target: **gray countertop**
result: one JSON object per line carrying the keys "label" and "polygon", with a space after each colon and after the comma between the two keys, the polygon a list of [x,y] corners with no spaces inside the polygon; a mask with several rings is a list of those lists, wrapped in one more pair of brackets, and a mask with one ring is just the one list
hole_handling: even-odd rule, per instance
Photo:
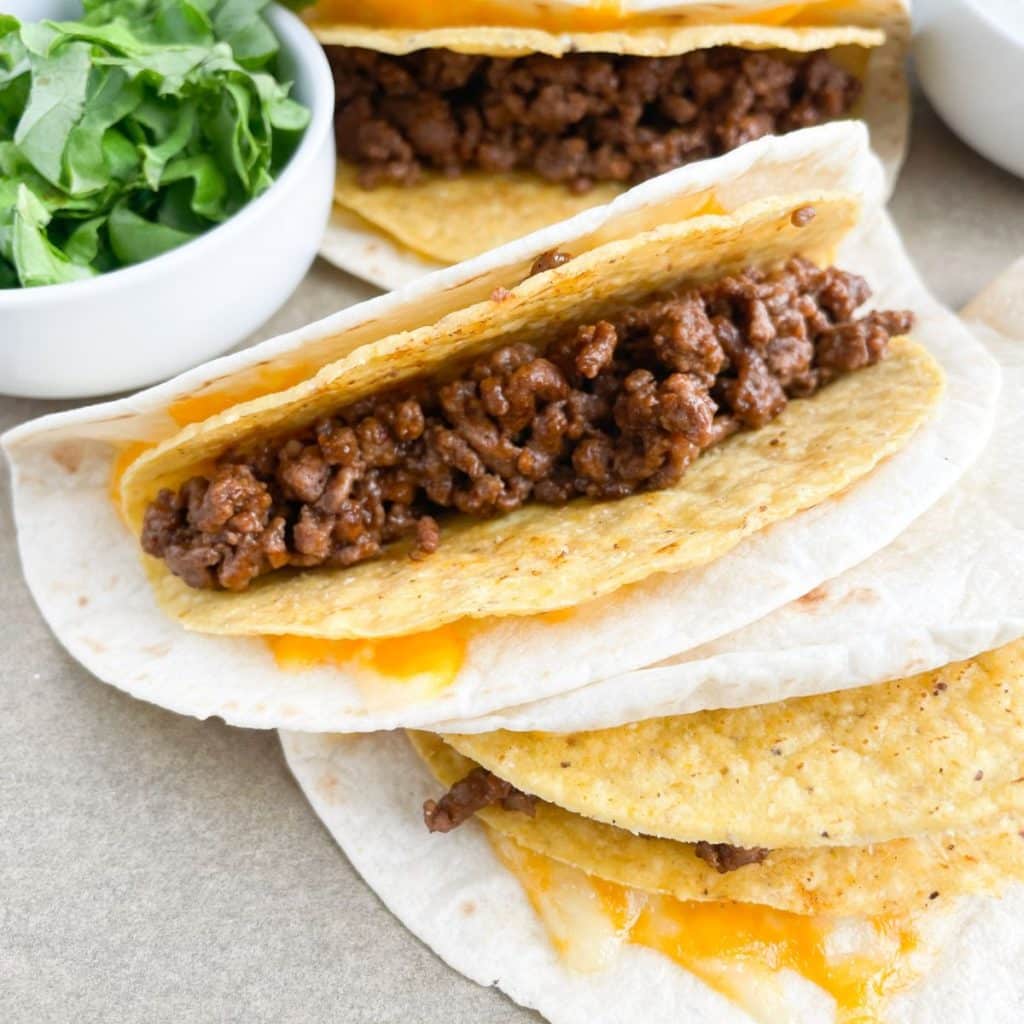
{"label": "gray countertop", "polygon": [[[12,1024],[195,1021],[296,1022],[343,1021],[349,1024],[535,1021],[496,992],[478,988],[451,971],[399,925],[359,879],[306,804],[285,768],[276,736],[177,717],[98,683],[64,653],[44,626],[23,584],[12,534],[8,479],[0,475],[0,973],[0,1018]],[[987,164],[956,141],[923,102],[918,103],[910,158],[893,203],[894,214],[924,278],[942,300],[956,308],[1024,249],[1024,184]],[[318,263],[285,309],[260,334],[267,337],[371,294],[370,288]],[[0,430],[68,404],[0,398]]]}

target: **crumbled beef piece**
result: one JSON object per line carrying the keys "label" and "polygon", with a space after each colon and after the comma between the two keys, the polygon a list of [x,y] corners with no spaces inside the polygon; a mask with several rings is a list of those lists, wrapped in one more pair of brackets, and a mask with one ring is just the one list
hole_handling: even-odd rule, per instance
{"label": "crumbled beef piece", "polygon": [[744,848],[722,843],[714,844],[702,841],[695,844],[694,851],[696,855],[720,873],[727,873],[751,864],[761,863],[768,855],[770,851],[764,848]]}
{"label": "crumbled beef piece", "polygon": [[535,811],[536,797],[524,793],[482,767],[477,767],[464,778],[453,785],[440,800],[427,800],[423,806],[424,821],[429,831],[446,833],[458,827],[482,809],[498,803],[506,810],[521,812],[533,817]]}
{"label": "crumbled beef piece", "polygon": [[527,277],[531,277],[550,270],[554,269],[567,263],[572,259],[571,255],[556,249],[552,249],[541,253],[534,261]]}
{"label": "crumbled beef piece", "polygon": [[891,336],[909,331],[910,313],[876,312],[853,318],[870,291],[860,277],[795,258],[770,271],[749,270],[697,288],[680,289],[562,331],[544,345],[509,344],[480,357],[453,380],[413,382],[359,401],[297,432],[225,454],[210,475],[157,495],[145,515],[141,546],[192,587],[244,589],[258,576],[283,567],[350,566],[374,557],[391,543],[408,537],[413,559],[427,558],[441,544],[446,511],[480,517],[504,514],[530,501],[560,505],[576,497],[611,499],[674,485],[700,452],[741,430],[760,427],[778,415],[791,399],[810,395],[836,377],[882,359]]}
{"label": "crumbled beef piece", "polygon": [[791,222],[793,226],[800,228],[807,226],[816,216],[816,208],[812,205],[806,205],[794,210],[791,216]]}
{"label": "crumbled beef piece", "polygon": [[359,182],[368,189],[382,183],[413,184],[428,170],[454,177],[475,169],[494,172],[528,170],[579,193],[589,190],[596,181],[638,182],[686,163],[724,153],[761,136],[782,133],[846,116],[860,93],[860,82],[823,52],[789,56],[722,46],[661,58],[578,52],[559,57],[537,54],[515,58],[471,56],[444,50],[423,50],[404,55],[390,55],[353,47],[327,46],[336,86],[336,138],[339,157],[359,167]]}
{"label": "crumbled beef piece", "polygon": [[416,520],[416,544],[411,555],[414,559],[419,560],[428,556],[436,551],[440,543],[440,529],[435,519],[429,515],[425,515]]}

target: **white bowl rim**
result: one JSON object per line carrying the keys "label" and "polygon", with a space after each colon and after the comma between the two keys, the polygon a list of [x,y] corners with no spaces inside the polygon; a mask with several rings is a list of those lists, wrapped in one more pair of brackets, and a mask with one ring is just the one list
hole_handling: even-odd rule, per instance
{"label": "white bowl rim", "polygon": [[247,222],[261,215],[318,156],[325,133],[333,130],[334,100],[333,76],[321,45],[312,32],[295,13],[274,2],[265,12],[283,49],[292,60],[304,65],[312,74],[313,88],[308,101],[312,115],[298,147],[281,173],[264,193],[249,202],[224,222],[211,228],[196,238],[164,254],[131,266],[116,269],[91,278],[58,284],[23,288],[0,289],[0,310],[54,304],[132,285],[175,269],[188,260],[202,258],[203,250],[222,242],[230,243],[230,234],[243,230]]}
{"label": "white bowl rim", "polygon": [[1012,45],[1016,49],[1024,54],[1024,38],[1016,31],[1012,31],[997,17],[995,12],[985,3],[977,0],[965,0],[965,6],[979,19],[1005,42]]}

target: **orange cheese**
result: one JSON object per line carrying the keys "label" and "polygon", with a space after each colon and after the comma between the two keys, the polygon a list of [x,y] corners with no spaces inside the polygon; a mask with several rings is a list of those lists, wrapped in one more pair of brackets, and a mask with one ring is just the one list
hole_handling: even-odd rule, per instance
{"label": "orange cheese", "polygon": [[[735,984],[735,975],[717,969],[724,961],[756,965],[775,973],[788,968],[834,997],[839,1022],[880,1021],[883,1001],[901,987],[901,956],[912,951],[917,941],[908,925],[892,920],[871,923],[880,940],[896,935],[896,957],[890,960],[891,942],[879,943],[879,951],[831,958],[826,951],[830,921],[752,904],[709,902],[684,902],[668,897],[651,897],[630,933],[630,941],[662,953],[736,1002],[744,1002],[744,991]],[[745,1005],[749,1013],[757,1008]]]}
{"label": "orange cheese", "polygon": [[183,396],[170,404],[167,412],[179,427],[202,421],[238,404],[279,391],[285,390],[309,378],[317,368],[299,364],[285,367],[261,367],[247,374],[244,386],[222,386],[214,385],[195,394]]}
{"label": "orange cheese", "polygon": [[553,31],[595,31],[612,30],[625,26],[645,26],[669,23],[677,26],[689,24],[738,23],[774,25],[827,23],[829,8],[838,9],[843,5],[837,0],[809,0],[803,3],[770,4],[747,11],[723,11],[720,5],[703,5],[691,12],[637,14],[626,10],[621,0],[596,0],[585,7],[555,9],[545,4],[512,3],[501,0],[462,0],[449,4],[425,4],[415,0],[321,0],[304,16],[313,25],[361,24],[380,28],[424,29],[461,26],[490,26],[519,27]]}
{"label": "orange cheese", "polygon": [[595,878],[522,847],[488,829],[488,836],[500,860],[518,879],[564,962],[575,970],[596,971],[610,963],[609,944],[631,943],[664,955],[757,1018],[777,1016],[781,1008],[771,984],[777,987],[779,972],[792,971],[834,998],[837,1022],[863,1024],[882,1020],[885,1000],[917,979],[909,961],[918,941],[910,919],[876,919],[859,922],[863,935],[853,951],[831,952],[828,942],[837,925],[832,919],[785,912],[765,906],[739,903],[685,901],[641,892]]}
{"label": "orange cheese", "polygon": [[393,681],[429,680],[432,690],[440,691],[453,683],[463,664],[470,634],[470,625],[464,622],[455,622],[428,632],[371,640],[330,640],[290,635],[272,636],[264,638],[279,665],[288,670],[301,670],[324,665],[358,669],[370,669],[377,675]]}
{"label": "orange cheese", "polygon": [[109,488],[109,496],[114,503],[119,506],[121,498],[120,489],[123,476],[131,465],[145,452],[155,446],[150,442],[136,442],[121,446],[117,451],[112,464]]}
{"label": "orange cheese", "polygon": [[695,218],[699,216],[722,216],[729,212],[720,202],[714,190],[709,190],[710,194],[707,199],[699,208],[695,210],[691,216]]}
{"label": "orange cheese", "polygon": [[535,619],[550,624],[557,624],[568,621],[574,617],[575,610],[572,606],[538,614]]}

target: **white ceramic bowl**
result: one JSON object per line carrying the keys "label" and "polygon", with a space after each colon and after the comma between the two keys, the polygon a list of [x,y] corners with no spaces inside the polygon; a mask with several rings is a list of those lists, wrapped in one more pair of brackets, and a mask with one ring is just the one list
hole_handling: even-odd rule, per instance
{"label": "white ceramic bowl", "polygon": [[914,6],[915,22],[915,59],[922,86],[942,118],[967,144],[995,163],[1016,174],[1024,177],[1024,0],[917,0]]}
{"label": "white ceramic bowl", "polygon": [[[223,224],[177,249],[149,261],[85,281],[36,288],[0,290],[0,393],[45,398],[94,396],[149,385],[229,350],[266,321],[290,297],[314,258],[329,217],[334,179],[333,78],[320,44],[296,16],[275,4],[267,13],[282,46],[282,75],[294,82],[293,95],[312,110],[311,121],[294,156],[270,189]],[[2,9],[26,20],[76,17],[78,5],[69,0],[6,0]]]}

